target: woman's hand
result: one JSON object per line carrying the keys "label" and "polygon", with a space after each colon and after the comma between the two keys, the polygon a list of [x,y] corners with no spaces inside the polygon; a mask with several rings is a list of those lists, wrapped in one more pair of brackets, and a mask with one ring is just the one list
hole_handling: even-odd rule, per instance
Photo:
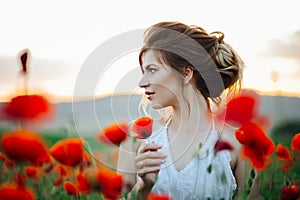
{"label": "woman's hand", "polygon": [[166,155],[157,151],[162,148],[162,146],[153,142],[154,143],[150,143],[146,144],[139,149],[136,157],[135,161],[137,168],[137,172],[139,176],[143,181],[144,183],[144,187],[147,188],[151,189],[155,183],[156,177],[160,169],[161,164],[165,161]]}

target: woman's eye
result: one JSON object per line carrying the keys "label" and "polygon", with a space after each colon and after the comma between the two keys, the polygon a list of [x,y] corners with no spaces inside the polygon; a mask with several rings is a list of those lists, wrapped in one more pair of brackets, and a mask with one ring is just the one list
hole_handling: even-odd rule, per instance
{"label": "woman's eye", "polygon": [[151,74],[156,72],[156,69],[150,68],[149,71]]}

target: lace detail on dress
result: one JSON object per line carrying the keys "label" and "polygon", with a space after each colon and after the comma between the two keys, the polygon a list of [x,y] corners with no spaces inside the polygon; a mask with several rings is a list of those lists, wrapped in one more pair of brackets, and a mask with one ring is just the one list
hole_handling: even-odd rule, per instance
{"label": "lace detail on dress", "polygon": [[234,191],[237,187],[235,178],[233,175],[230,165],[231,156],[229,150],[223,150],[215,154],[213,150],[214,145],[218,138],[217,131],[212,130],[209,137],[200,150],[198,156],[195,156],[181,171],[177,171],[172,160],[172,158],[169,146],[169,142],[167,136],[167,124],[146,139],[146,142],[154,142],[163,145],[163,148],[159,150],[167,155],[166,162],[162,165],[158,175],[157,181],[153,187],[152,192],[160,194],[169,194],[173,200],[201,199],[205,199],[209,198],[214,199],[231,199]]}

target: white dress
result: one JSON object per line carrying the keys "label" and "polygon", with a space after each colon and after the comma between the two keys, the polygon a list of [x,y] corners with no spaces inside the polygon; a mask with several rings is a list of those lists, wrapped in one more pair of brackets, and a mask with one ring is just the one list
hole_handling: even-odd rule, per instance
{"label": "white dress", "polygon": [[233,194],[237,186],[235,178],[233,175],[230,164],[231,157],[229,150],[223,150],[215,154],[213,149],[214,145],[218,139],[217,131],[213,127],[208,138],[197,154],[182,170],[178,171],[175,167],[170,150],[168,137],[167,134],[167,124],[152,134],[145,142],[154,142],[163,145],[163,148],[159,150],[167,155],[166,162],[163,163],[157,177],[156,182],[152,189],[152,193],[163,194],[167,194],[172,197],[172,200],[188,200],[192,199],[207,200],[219,200],[223,199],[225,200],[232,199]]}

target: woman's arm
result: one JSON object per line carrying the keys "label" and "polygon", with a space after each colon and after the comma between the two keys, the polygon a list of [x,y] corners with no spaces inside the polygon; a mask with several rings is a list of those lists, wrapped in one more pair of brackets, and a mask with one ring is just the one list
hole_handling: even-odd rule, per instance
{"label": "woman's arm", "polygon": [[[229,127],[225,127],[227,128],[223,130],[222,139],[229,141],[234,148],[231,152],[231,167],[235,177],[237,184],[237,194],[235,195],[235,199],[241,199],[239,198],[244,196],[243,192],[247,189],[248,189],[248,181],[250,177],[250,172],[252,168],[252,167],[248,160],[245,159],[241,157],[241,150],[242,146],[237,140],[234,135],[235,129]],[[255,170],[255,176],[253,180],[252,185],[249,189],[250,189],[250,194],[248,195],[248,199],[259,199],[260,195],[261,195],[260,186],[260,174],[259,172]]]}
{"label": "woman's arm", "polygon": [[248,181],[250,177],[250,173],[252,169],[252,168],[248,160],[241,159],[238,155],[236,162],[234,172],[236,178],[237,184],[237,192],[238,192],[236,196],[239,197],[246,195],[242,193],[248,190],[246,189],[250,189],[250,194],[248,195],[248,199],[259,199],[260,196],[261,198],[260,183],[260,172],[256,170],[255,171],[255,176],[252,183],[252,186],[249,188],[248,183]]}

